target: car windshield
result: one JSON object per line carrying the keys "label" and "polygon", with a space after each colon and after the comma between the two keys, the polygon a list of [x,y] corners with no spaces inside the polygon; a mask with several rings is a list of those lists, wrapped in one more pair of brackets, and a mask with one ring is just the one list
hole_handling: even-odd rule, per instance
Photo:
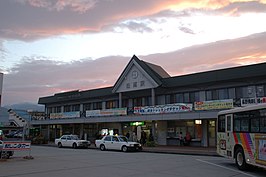
{"label": "car windshield", "polygon": [[127,137],[123,136],[120,136],[118,137],[121,142],[128,142],[128,141]]}

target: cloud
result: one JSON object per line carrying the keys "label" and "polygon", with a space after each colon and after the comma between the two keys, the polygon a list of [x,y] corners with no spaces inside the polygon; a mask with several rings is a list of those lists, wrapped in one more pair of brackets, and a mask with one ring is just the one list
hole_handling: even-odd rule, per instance
{"label": "cloud", "polygon": [[[163,17],[188,15],[194,11],[208,12],[220,9],[220,12],[228,12],[236,8],[240,11],[244,12],[248,12],[249,10],[263,12],[265,11],[265,0],[256,1],[236,0],[225,1],[215,0],[211,1],[207,0],[199,0],[187,1],[175,0],[171,1],[159,0],[122,0],[124,1],[116,0],[10,0],[8,1],[0,1],[0,38],[5,39],[15,39],[27,41],[50,37],[58,35],[71,34],[94,32],[99,32],[106,29],[105,26],[114,26],[119,25],[126,20],[147,19],[153,18],[152,20],[159,16]],[[132,23],[127,24],[127,28],[141,32],[147,30],[151,32],[151,30],[142,23]]]}
{"label": "cloud", "polygon": [[[172,52],[168,53],[143,56],[144,60],[161,65],[169,74],[173,76],[178,75],[182,75],[191,73],[207,71],[217,69],[250,64],[258,63],[262,62],[266,62],[266,32],[264,32],[236,39],[219,41],[211,43],[193,46]],[[168,62],[162,62],[162,60],[166,61]]]}
{"label": "cloud", "polygon": [[[123,57],[121,56],[112,56],[96,59],[98,60],[85,59],[68,63],[55,61],[49,58],[38,56],[26,57],[18,64],[9,71],[9,73],[4,75],[3,96],[3,105],[24,102],[32,102],[37,103],[39,97],[49,96],[62,91],[78,90],[85,90],[110,86],[113,86],[132,56]],[[142,60],[162,66],[170,75],[174,76],[225,68],[256,63],[266,62],[266,32],[257,34],[237,39],[220,41],[212,43],[194,46],[168,53],[156,54],[145,56],[137,56]]]}
{"label": "cloud", "polygon": [[81,13],[83,13],[94,7],[96,3],[96,0],[57,0],[59,1],[51,0],[16,0],[19,2],[24,4],[28,4],[34,7],[45,8],[52,11],[54,10],[59,11],[61,11],[67,8],[68,8],[73,11]]}
{"label": "cloud", "polygon": [[9,73],[4,75],[3,98],[3,103],[7,105],[12,103],[29,102],[33,102],[37,103],[39,97],[50,95],[63,91],[76,90],[84,90],[102,87],[111,86],[119,76],[125,66],[130,59],[129,57],[112,56],[95,60],[85,59],[78,61],[74,61],[69,63],[54,61],[48,58],[39,56],[40,57],[25,57],[22,61],[10,70]]}

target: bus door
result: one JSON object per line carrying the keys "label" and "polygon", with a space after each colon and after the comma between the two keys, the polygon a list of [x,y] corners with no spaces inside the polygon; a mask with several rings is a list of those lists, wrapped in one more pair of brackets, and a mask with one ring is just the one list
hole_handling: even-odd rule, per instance
{"label": "bus door", "polygon": [[229,114],[225,116],[226,130],[225,129],[226,133],[226,136],[225,134],[226,140],[226,152],[227,156],[232,157],[233,153],[234,142],[232,141],[234,141],[233,134],[233,114]]}

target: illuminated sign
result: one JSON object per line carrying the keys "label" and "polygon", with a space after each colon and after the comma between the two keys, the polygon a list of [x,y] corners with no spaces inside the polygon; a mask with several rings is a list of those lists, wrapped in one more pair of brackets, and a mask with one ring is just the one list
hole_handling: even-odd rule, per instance
{"label": "illuminated sign", "polygon": [[145,125],[145,122],[132,122],[131,121],[130,126],[140,126]]}

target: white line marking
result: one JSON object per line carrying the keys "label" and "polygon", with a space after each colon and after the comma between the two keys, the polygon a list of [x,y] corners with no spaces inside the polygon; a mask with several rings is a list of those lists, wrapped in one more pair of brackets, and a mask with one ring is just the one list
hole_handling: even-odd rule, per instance
{"label": "white line marking", "polygon": [[226,167],[213,163],[199,159],[195,159],[198,161],[209,164],[215,166],[226,169],[232,171],[243,174],[247,176],[254,177],[258,177],[253,175],[252,175],[239,170],[236,170]]}

